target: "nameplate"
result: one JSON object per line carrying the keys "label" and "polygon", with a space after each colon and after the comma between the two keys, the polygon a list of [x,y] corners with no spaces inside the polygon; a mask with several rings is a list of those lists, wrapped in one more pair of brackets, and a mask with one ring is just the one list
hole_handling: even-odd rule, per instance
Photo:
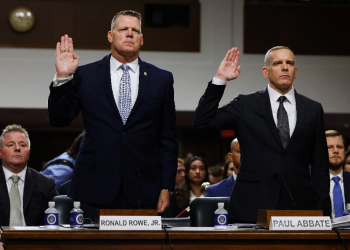
{"label": "nameplate", "polygon": [[270,221],[269,230],[332,230],[332,226],[330,217],[328,216],[272,216]]}
{"label": "nameplate", "polygon": [[100,216],[99,223],[99,229],[102,230],[162,230],[161,221],[161,216]]}

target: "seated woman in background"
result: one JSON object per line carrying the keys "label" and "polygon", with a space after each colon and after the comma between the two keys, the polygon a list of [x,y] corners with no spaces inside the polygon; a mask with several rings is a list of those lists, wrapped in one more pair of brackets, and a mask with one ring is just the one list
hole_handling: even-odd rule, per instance
{"label": "seated woman in background", "polygon": [[224,165],[223,178],[224,179],[231,177],[231,176],[234,172],[234,164],[231,162],[233,161],[227,160]]}
{"label": "seated woman in background", "polygon": [[175,217],[185,209],[187,208],[192,200],[198,197],[205,197],[201,190],[201,186],[203,182],[207,181],[208,169],[208,165],[206,161],[202,158],[198,156],[194,156],[190,158],[185,162],[185,183],[178,188],[176,188],[170,200],[170,206],[163,212],[162,217],[171,218]]}

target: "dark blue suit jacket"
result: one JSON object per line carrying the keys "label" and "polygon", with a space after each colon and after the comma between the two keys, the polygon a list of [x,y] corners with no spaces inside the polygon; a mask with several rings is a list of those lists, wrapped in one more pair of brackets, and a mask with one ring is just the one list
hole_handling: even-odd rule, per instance
{"label": "dark blue suit jacket", "polygon": [[[282,145],[278,130],[273,118],[269,96],[267,88],[255,93],[237,96],[233,101],[218,109],[219,103],[224,92],[225,86],[220,86],[209,83],[208,87],[201,99],[195,113],[194,123],[197,128],[234,129],[240,143],[241,157],[240,171],[238,175],[232,192],[228,209],[228,216],[236,221],[256,223],[258,209],[288,209],[311,210],[316,209],[323,210],[325,216],[331,216],[331,203],[329,195],[329,173],[328,162],[329,162],[323,115],[323,110],[321,104],[295,92],[297,119],[295,129],[285,149]],[[289,202],[289,204],[283,203],[283,207],[279,207],[280,200]],[[289,195],[285,190],[284,186],[288,187]],[[309,168],[312,164],[310,177]],[[293,197],[294,205],[290,197]]]}
{"label": "dark blue suit jacket", "polygon": [[165,70],[161,69],[139,59],[139,89],[137,98],[126,124],[123,125],[112,91],[110,73],[110,54],[99,61],[78,67],[71,81],[58,87],[50,87],[50,93],[48,106],[50,123],[56,127],[68,126],[81,110],[85,131],[76,161],[72,183],[74,183],[74,199],[95,204],[108,204],[114,201],[122,185],[129,203],[142,207],[156,206],[161,188],[174,190],[177,165],[177,158],[178,152],[173,83],[173,77],[171,73]]}
{"label": "dark blue suit jacket", "polygon": [[[44,213],[48,206],[48,202],[54,200],[54,197],[58,195],[56,188],[55,179],[49,176],[45,176],[31,168],[27,167],[25,179],[24,189],[23,196],[23,208],[24,218],[27,226],[37,226],[44,225],[45,218]],[[10,203],[9,196],[4,173],[1,167],[0,172],[0,226],[9,226],[10,210]]]}
{"label": "dark blue suit jacket", "polygon": [[233,177],[233,175],[230,176],[230,177],[223,180],[218,183],[208,186],[205,191],[205,197],[230,197],[235,181]]}
{"label": "dark blue suit jacket", "polygon": [[350,203],[350,172],[344,171],[343,170],[343,175],[344,189],[345,205],[346,208],[346,204]]}

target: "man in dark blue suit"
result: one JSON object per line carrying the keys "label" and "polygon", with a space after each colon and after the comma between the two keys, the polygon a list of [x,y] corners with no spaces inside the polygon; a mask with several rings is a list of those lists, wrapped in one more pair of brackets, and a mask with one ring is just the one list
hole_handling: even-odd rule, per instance
{"label": "man in dark blue suit", "polygon": [[238,141],[236,137],[231,143],[231,148],[229,154],[228,152],[228,157],[232,163],[234,167],[234,170],[231,176],[225,179],[218,183],[208,186],[205,191],[205,196],[208,197],[230,197],[239,169],[240,165],[240,149]]}
{"label": "man in dark blue suit", "polygon": [[[343,216],[343,212],[346,207],[346,204],[350,203],[350,172],[344,171],[343,168],[345,160],[345,140],[339,132],[335,130],[329,130],[325,132],[326,136],[328,149],[329,161],[330,185],[330,194],[332,205],[332,218]],[[336,192],[339,192],[339,199],[337,199]],[[336,178],[338,181],[336,182]]]}
{"label": "man in dark blue suit", "polygon": [[[293,53],[289,48],[282,46],[277,46],[266,52],[262,74],[268,81],[267,87],[260,91],[251,94],[239,95],[226,105],[218,108],[221,99],[227,82],[237,78],[241,69],[238,65],[239,53],[237,48],[230,49],[219,67],[217,74],[209,84],[196,109],[194,119],[194,125],[199,128],[228,129],[234,129],[240,143],[241,155],[241,163],[240,170],[231,195],[228,210],[229,219],[234,222],[245,222],[256,223],[258,209],[305,210],[322,209],[325,216],[329,216],[331,212],[331,204],[329,194],[329,178],[327,145],[324,130],[323,110],[321,104],[306,97],[296,92],[293,87],[293,82],[296,77],[297,70]],[[311,164],[311,176],[308,168]]]}
{"label": "man in dark blue suit", "polygon": [[173,83],[173,77],[171,73],[148,63],[139,58],[140,47],[143,43],[143,36],[141,32],[141,15],[133,11],[121,11],[112,20],[111,29],[108,33],[108,40],[111,45],[111,53],[99,61],[78,67],[79,58],[73,51],[73,40],[66,35],[61,38],[61,42],[56,45],[56,75],[50,87],[49,105],[49,117],[51,125],[59,127],[68,125],[81,111],[85,130],[75,168],[69,195],[73,198],[82,202],[82,208],[85,212],[84,216],[93,218],[95,208],[106,208],[157,209],[160,214],[169,206],[170,195],[175,185],[178,152]]}

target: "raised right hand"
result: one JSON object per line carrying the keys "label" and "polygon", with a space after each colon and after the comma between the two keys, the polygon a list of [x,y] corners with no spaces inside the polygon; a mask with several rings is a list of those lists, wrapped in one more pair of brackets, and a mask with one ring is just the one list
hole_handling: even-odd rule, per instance
{"label": "raised right hand", "polygon": [[56,46],[56,56],[55,63],[56,69],[57,75],[56,73],[56,78],[67,78],[71,76],[76,70],[78,66],[79,61],[79,57],[73,52],[73,42],[72,38],[68,37],[68,35],[66,35],[61,37],[61,42],[58,42]]}
{"label": "raised right hand", "polygon": [[240,73],[241,68],[242,67],[238,66],[237,67],[240,53],[237,47],[235,47],[230,50],[227,53],[225,57],[221,63],[218,70],[216,77],[220,79],[225,81],[229,81],[237,78]]}

